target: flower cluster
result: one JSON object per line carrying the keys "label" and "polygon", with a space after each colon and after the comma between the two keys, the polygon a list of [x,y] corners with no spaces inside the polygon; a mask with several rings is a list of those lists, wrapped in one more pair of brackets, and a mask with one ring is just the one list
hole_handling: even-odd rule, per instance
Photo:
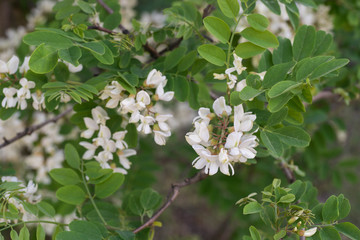
{"label": "flower cluster", "polygon": [[119,112],[129,121],[126,122],[137,124],[137,130],[144,134],[154,133],[154,139],[157,144],[161,145],[165,145],[167,137],[171,136],[170,128],[166,121],[173,116],[170,114],[160,114],[154,106],[155,102],[160,100],[165,101],[171,101],[174,95],[173,91],[165,92],[164,87],[166,86],[167,82],[166,76],[163,76],[161,72],[153,69],[148,75],[141,90],[136,93],[136,95],[128,93],[119,82],[113,81],[101,92],[100,99],[105,100],[109,99],[106,104],[106,108],[118,108]]}
{"label": "flower cluster", "polygon": [[[114,172],[119,172],[125,174],[127,173],[126,169],[129,169],[131,164],[127,157],[135,155],[136,151],[132,149],[128,149],[128,145],[124,140],[127,131],[119,131],[112,134],[111,133],[110,129],[106,126],[106,122],[109,118],[105,110],[98,106],[98,107],[92,109],[92,118],[87,117],[83,118],[87,129],[81,133],[81,137],[88,139],[92,139],[92,143],[84,141],[80,142],[80,145],[87,149],[83,156],[84,160],[89,160],[95,158],[99,162],[101,167],[105,169],[113,168]],[[114,159],[114,153],[116,153],[119,158],[119,161],[123,168],[117,167],[113,164],[111,165],[107,162]],[[96,131],[98,131],[97,137],[92,138]],[[96,155],[96,151],[100,146],[101,150]]]}
{"label": "flower cluster", "polygon": [[233,54],[234,59],[233,63],[233,67],[229,68],[225,70],[225,74],[220,74],[214,73],[214,78],[219,80],[223,80],[228,78],[229,80],[227,83],[229,88],[232,89],[234,88],[237,81],[237,76],[232,73],[236,71],[239,76],[244,70],[245,72],[246,68],[247,67],[242,66],[242,58],[241,58],[234,53]]}
{"label": "flower cluster", "polygon": [[[4,194],[2,196],[2,200],[10,204],[18,210],[22,215],[21,219],[24,221],[30,220],[33,216],[28,212],[26,211],[24,205],[24,201],[29,203],[34,204],[40,201],[42,195],[35,195],[37,191],[38,187],[32,180],[29,181],[27,185],[26,185],[16,177],[12,176],[4,176],[1,178],[2,186],[3,186],[1,190],[4,190]],[[2,209],[2,213],[6,211],[5,209]]]}
{"label": "flower cluster", "polygon": [[241,104],[233,108],[227,105],[224,97],[220,97],[214,101],[213,106],[214,113],[211,113],[210,108],[200,108],[197,116],[193,121],[195,131],[186,133],[186,140],[193,148],[199,156],[193,162],[193,166],[197,169],[201,169],[205,168],[205,173],[212,175],[218,172],[219,168],[223,174],[230,175],[230,169],[232,176],[234,173],[233,164],[237,162],[245,163],[249,159],[253,159],[256,155],[256,150],[254,149],[258,144],[256,135],[252,135],[253,123],[257,116],[249,112],[245,112]]}

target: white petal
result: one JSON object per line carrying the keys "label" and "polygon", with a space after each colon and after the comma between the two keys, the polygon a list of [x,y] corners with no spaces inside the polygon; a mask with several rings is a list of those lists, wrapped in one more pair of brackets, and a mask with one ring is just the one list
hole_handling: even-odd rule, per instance
{"label": "white petal", "polygon": [[13,56],[8,62],[7,64],[8,66],[8,73],[11,74],[15,74],[17,72],[19,65],[20,60],[19,59],[17,56]]}

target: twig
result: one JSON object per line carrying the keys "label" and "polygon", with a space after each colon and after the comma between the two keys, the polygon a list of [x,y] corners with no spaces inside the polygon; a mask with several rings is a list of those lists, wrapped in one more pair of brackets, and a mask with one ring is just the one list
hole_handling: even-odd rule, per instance
{"label": "twig", "polygon": [[109,14],[113,14],[114,11],[105,3],[104,4],[103,0],[98,0],[98,2]]}
{"label": "twig", "polygon": [[294,174],[292,170],[285,164],[287,163],[282,162],[281,161],[280,166],[282,169],[289,183],[293,183],[296,179]]}
{"label": "twig", "polygon": [[28,127],[23,130],[25,131],[19,132],[16,135],[16,136],[10,139],[8,139],[4,138],[4,142],[0,145],[0,149],[22,138],[27,135],[31,135],[34,131],[38,130],[50,123],[54,123],[69,113],[74,109],[72,108],[70,108],[66,110],[58,115],[39,124]]}
{"label": "twig", "polygon": [[203,14],[202,17],[203,19],[208,16],[216,9],[215,6],[214,6],[210,4],[203,10]]}
{"label": "twig", "polygon": [[133,233],[137,233],[146,228],[150,226],[167,208],[171,205],[178,195],[181,188],[198,182],[202,180],[207,177],[207,173],[206,175],[203,170],[197,173],[197,174],[190,178],[188,178],[179,183],[172,184],[171,189],[168,194],[166,202],[162,205],[156,213],[147,221],[142,225],[133,231]]}
{"label": "twig", "polygon": [[93,26],[88,26],[88,29],[91,29],[100,31],[113,35],[117,33],[113,31],[102,27],[97,25],[91,25]]}

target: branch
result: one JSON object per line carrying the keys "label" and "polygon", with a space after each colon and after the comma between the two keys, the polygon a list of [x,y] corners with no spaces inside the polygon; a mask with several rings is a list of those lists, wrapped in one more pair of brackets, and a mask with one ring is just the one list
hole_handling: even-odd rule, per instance
{"label": "branch", "polygon": [[100,5],[110,14],[113,14],[114,11],[104,2],[102,1],[104,0],[97,0]]}
{"label": "branch", "polygon": [[208,16],[216,9],[215,6],[214,6],[210,4],[203,10],[203,14],[202,17],[203,19]]}
{"label": "branch", "polygon": [[203,172],[205,171],[199,171],[197,174],[190,178],[188,178],[179,183],[175,183],[171,185],[171,189],[168,194],[166,202],[162,205],[159,209],[149,220],[139,227],[132,232],[135,233],[135,234],[148,227],[153,224],[154,221],[171,205],[178,195],[181,188],[185,187],[192,184],[196,183],[202,180],[208,176],[208,175]]}
{"label": "branch", "polygon": [[104,28],[100,26],[96,25],[91,25],[93,26],[88,26],[88,29],[96,30],[104,32],[112,35],[116,34],[117,33],[113,31],[106,28]]}
{"label": "branch", "polygon": [[25,131],[19,132],[16,135],[16,136],[10,139],[3,138],[4,142],[1,144],[0,145],[0,149],[28,135],[30,135],[35,131],[40,129],[50,123],[55,123],[60,119],[69,113],[74,109],[71,107],[58,115],[39,124],[28,127],[23,130]]}
{"label": "branch", "polygon": [[288,167],[286,163],[282,162],[281,161],[280,166],[282,169],[289,183],[293,183],[296,179],[296,178],[292,170]]}

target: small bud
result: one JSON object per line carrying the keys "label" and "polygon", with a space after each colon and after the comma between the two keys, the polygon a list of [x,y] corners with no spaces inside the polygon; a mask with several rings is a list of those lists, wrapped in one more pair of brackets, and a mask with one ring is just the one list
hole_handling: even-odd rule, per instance
{"label": "small bud", "polygon": [[152,99],[155,101],[159,101],[159,97],[156,93],[155,95],[153,95]]}
{"label": "small bud", "polygon": [[156,131],[160,131],[160,128],[158,124],[154,124],[153,126],[153,130]]}
{"label": "small bud", "polygon": [[305,232],[304,230],[300,230],[297,232],[299,236],[304,236]]}
{"label": "small bud", "polygon": [[216,114],[215,113],[211,113],[206,116],[211,120],[215,118],[213,117],[216,117]]}
{"label": "small bud", "polygon": [[298,218],[299,217],[295,216],[293,217],[288,220],[288,224],[291,224],[295,222]]}
{"label": "small bud", "polygon": [[218,142],[216,139],[212,138],[210,141],[210,145],[212,146],[216,146]]}
{"label": "small bud", "polygon": [[300,220],[297,224],[297,227],[300,227],[302,223]]}
{"label": "small bud", "polygon": [[235,128],[233,127],[228,127],[227,129],[229,133],[231,133],[235,131]]}
{"label": "small bud", "polygon": [[312,228],[308,230],[306,230],[303,235],[303,236],[307,237],[311,237],[312,236],[316,233],[317,229],[317,227],[313,227],[315,228]]}
{"label": "small bud", "polygon": [[212,131],[213,133],[213,126],[212,125],[208,125],[207,128],[211,134]]}

